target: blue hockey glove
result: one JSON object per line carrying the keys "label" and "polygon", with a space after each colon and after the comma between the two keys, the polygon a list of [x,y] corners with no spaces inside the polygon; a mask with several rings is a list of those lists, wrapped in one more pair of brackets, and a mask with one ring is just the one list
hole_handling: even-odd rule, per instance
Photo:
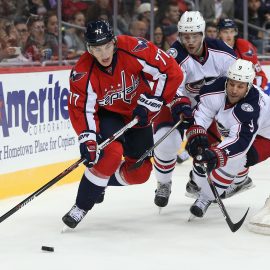
{"label": "blue hockey glove", "polygon": [[180,124],[179,129],[187,129],[194,123],[194,119],[192,113],[193,111],[191,107],[191,103],[189,99],[189,98],[183,96],[181,97],[175,97],[173,101],[171,103],[171,111],[174,122],[176,123],[181,119],[184,121]]}

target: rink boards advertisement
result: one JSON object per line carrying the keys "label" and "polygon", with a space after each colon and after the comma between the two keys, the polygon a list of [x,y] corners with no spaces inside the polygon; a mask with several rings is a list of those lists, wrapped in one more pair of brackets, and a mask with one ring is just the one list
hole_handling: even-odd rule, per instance
{"label": "rink boards advertisement", "polygon": [[[28,70],[20,68],[12,69],[12,73],[4,73],[0,68],[0,199],[12,196],[28,193],[32,193],[48,182],[80,158],[77,136],[72,127],[69,117],[68,111],[69,75],[71,67],[63,67],[43,68],[28,68]],[[79,180],[84,169],[84,166],[80,166],[67,176],[56,184],[62,184]],[[270,65],[263,65],[262,67],[270,80]],[[266,92],[270,93],[269,83]]]}
{"label": "rink boards advertisement", "polygon": [[[14,194],[18,193],[31,192],[33,187],[31,183],[35,185],[41,184],[43,181],[47,182],[62,171],[71,164],[70,162],[80,158],[77,136],[72,127],[69,117],[68,111],[69,77],[70,69],[67,70],[5,74],[0,74],[0,165],[0,199],[9,195],[9,188],[17,190]],[[25,185],[28,190],[24,190]],[[78,178],[77,173],[75,178]]]}

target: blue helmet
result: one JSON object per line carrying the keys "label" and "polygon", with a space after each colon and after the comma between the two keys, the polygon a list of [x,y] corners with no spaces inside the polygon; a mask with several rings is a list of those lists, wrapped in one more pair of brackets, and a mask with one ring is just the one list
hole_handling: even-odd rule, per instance
{"label": "blue helmet", "polygon": [[236,32],[238,28],[236,24],[233,20],[229,19],[221,19],[218,24],[217,27],[219,31],[223,29],[228,29],[232,28],[236,30]]}
{"label": "blue helmet", "polygon": [[87,43],[88,46],[98,46],[106,44],[114,38],[114,36],[112,28],[108,22],[100,20],[96,20],[98,21],[92,21],[87,24],[85,35],[85,39]]}

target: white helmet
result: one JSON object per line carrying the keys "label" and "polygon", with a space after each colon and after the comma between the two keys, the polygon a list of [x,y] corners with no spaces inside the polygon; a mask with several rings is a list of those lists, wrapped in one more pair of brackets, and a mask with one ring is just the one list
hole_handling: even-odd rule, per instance
{"label": "white helmet", "polygon": [[249,84],[249,86],[251,86],[255,77],[255,72],[254,67],[252,62],[245,60],[241,59],[237,59],[229,68],[227,73],[227,77],[230,79],[237,81],[245,82]]}
{"label": "white helmet", "polygon": [[181,33],[191,33],[202,32],[204,37],[205,27],[205,21],[203,17],[199,11],[187,11],[185,12],[184,12],[180,19],[178,23],[178,32]]}

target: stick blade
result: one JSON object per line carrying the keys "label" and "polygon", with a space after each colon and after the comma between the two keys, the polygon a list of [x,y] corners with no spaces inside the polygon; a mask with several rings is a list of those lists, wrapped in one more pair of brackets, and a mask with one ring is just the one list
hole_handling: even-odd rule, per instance
{"label": "stick blade", "polygon": [[248,208],[245,214],[240,221],[234,224],[231,220],[227,220],[227,217],[226,220],[232,232],[236,232],[239,228],[240,230],[240,228],[244,222],[249,211],[249,208]]}

